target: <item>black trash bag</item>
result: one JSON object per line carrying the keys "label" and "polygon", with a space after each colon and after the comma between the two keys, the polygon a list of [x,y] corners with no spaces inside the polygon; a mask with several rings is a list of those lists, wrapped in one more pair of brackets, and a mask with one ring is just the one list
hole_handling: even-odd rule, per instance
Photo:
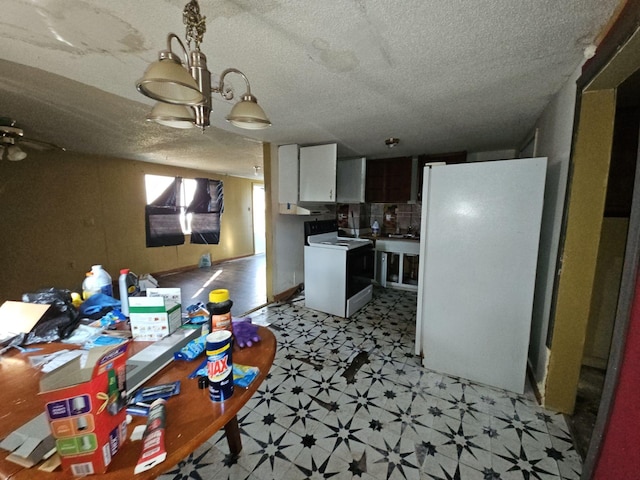
{"label": "black trash bag", "polygon": [[73,305],[70,291],[65,289],[48,288],[39,290],[33,293],[24,293],[21,300],[26,303],[47,304],[52,305],[29,333],[23,344],[27,345],[35,343],[50,342],[61,340],[69,337],[79,324],[80,318],[79,314],[75,306]]}

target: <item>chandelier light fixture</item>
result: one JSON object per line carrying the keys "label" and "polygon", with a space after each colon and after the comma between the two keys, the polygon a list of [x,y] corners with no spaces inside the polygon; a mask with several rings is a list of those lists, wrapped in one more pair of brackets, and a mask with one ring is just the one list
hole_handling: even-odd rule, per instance
{"label": "chandelier light fixture", "polygon": [[[240,75],[246,83],[246,91],[232,108],[226,120],[237,127],[247,129],[264,129],[272,124],[258,103],[256,97],[252,95],[248,78],[239,69],[229,68],[221,73],[218,85],[211,85],[211,74],[207,67],[206,56],[199,50],[206,28],[206,17],[201,15],[197,0],[189,0],[183,11],[183,21],[186,26],[186,41],[189,52],[177,35],[170,33],[167,37],[167,49],[159,52],[159,58],[148,67],[143,76],[136,84],[137,90],[146,96],[158,101],[146,119],[175,128],[189,128],[196,126],[203,130],[210,125],[211,101],[213,92],[228,100],[234,99],[234,92],[225,82],[227,75],[233,73]],[[172,40],[176,40],[184,55],[184,62],[172,49]]]}
{"label": "chandelier light fixture", "polygon": [[12,161],[21,161],[27,157],[27,153],[22,150],[16,143],[16,139],[20,139],[23,137],[23,133],[22,129],[15,127],[15,122],[5,118],[0,118],[0,160],[5,159]]}
{"label": "chandelier light fixture", "polygon": [[[13,144],[9,144],[6,146],[0,143],[0,160],[4,158],[11,161],[19,161],[24,159],[27,157],[27,153],[20,149],[19,146]],[[4,155],[6,150],[6,156]]]}

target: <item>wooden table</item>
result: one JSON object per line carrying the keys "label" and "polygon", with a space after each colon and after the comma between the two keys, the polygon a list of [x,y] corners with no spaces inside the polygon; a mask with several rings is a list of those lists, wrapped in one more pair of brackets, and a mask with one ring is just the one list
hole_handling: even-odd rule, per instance
{"label": "wooden table", "polygon": [[[174,361],[149,380],[144,386],[161,384],[181,380],[181,393],[167,400],[165,440],[167,459],[154,468],[137,475],[133,472],[142,448],[142,442],[127,439],[115,456],[105,475],[93,475],[87,478],[114,479],[148,479],[155,478],[170,469],[200,446],[219,430],[224,427],[231,453],[239,453],[242,447],[236,414],[253,395],[268,373],[275,355],[276,341],[272,332],[267,328],[259,327],[260,342],[251,347],[242,349],[234,348],[232,358],[234,363],[256,366],[260,369],[260,374],[247,388],[235,387],[233,396],[226,401],[217,403],[210,401],[208,389],[199,389],[197,380],[186,378],[198,366],[204,357],[200,357],[192,362]],[[27,354],[13,349],[2,356],[0,363],[0,438],[6,437],[9,433],[44,411],[44,401],[38,396],[39,380],[41,372],[30,367]],[[33,468],[27,469],[6,460],[8,452],[0,449],[0,479],[29,479],[36,477],[46,480],[72,479],[76,477],[59,469],[52,473],[46,473]],[[44,349],[35,355],[56,351],[70,346],[59,344],[36,345]],[[146,417],[133,417],[133,422],[129,425],[128,436],[136,425],[146,425]],[[149,343],[131,342],[131,356]]]}

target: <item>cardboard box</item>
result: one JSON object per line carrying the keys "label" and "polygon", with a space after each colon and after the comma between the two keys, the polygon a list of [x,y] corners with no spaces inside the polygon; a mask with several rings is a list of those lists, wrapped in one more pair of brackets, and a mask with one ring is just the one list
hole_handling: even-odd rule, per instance
{"label": "cardboard box", "polygon": [[55,446],[55,440],[50,431],[48,419],[44,412],[8,435],[0,444],[0,448],[12,452],[6,458],[7,460],[28,468],[32,467],[44,459]]}
{"label": "cardboard box", "polygon": [[134,340],[143,341],[157,341],[174,332],[182,324],[181,313],[181,305],[169,300],[162,296],[157,296],[153,297],[129,297],[129,316],[132,336]]}
{"label": "cardboard box", "polygon": [[46,304],[39,304],[11,301],[5,301],[0,307],[0,344],[8,343],[12,339],[20,334],[28,334],[40,320],[52,305]]}
{"label": "cardboard box", "polygon": [[150,274],[141,274],[138,279],[140,290],[142,292],[146,292],[147,288],[153,288],[158,287],[158,281]]}
{"label": "cardboard box", "polygon": [[77,476],[104,473],[125,440],[127,432],[126,417],[126,364],[128,343],[116,346],[93,348],[81,357],[77,357],[41,377],[40,384],[40,391],[46,403],[45,409],[52,435],[56,440],[56,448],[61,458],[63,469]]}
{"label": "cardboard box", "polygon": [[178,287],[174,287],[170,288],[147,288],[146,293],[146,297],[156,297],[160,296],[165,298],[167,301],[171,301],[178,304],[182,304],[181,299],[181,289]]}

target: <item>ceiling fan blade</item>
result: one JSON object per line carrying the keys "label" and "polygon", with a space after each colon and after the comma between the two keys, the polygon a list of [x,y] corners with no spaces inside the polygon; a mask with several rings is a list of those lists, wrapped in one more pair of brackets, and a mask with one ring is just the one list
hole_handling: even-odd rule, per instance
{"label": "ceiling fan blade", "polygon": [[22,137],[19,141],[15,142],[28,148],[33,148],[37,150],[43,151],[48,150],[55,150],[66,151],[65,148],[58,145],[52,143],[39,140],[32,139],[30,138]]}

